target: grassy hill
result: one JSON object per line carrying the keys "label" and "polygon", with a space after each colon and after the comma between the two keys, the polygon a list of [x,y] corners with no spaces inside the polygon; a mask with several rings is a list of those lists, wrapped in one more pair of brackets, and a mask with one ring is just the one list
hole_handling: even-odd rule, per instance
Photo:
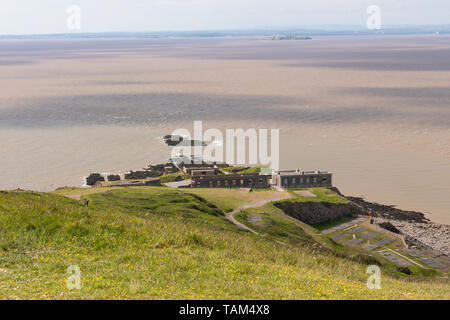
{"label": "grassy hill", "polygon": [[[405,277],[383,269],[382,290],[369,290],[366,286],[366,265],[348,257],[351,253],[339,251],[313,231],[283,216],[270,203],[261,209],[272,222],[262,237],[240,230],[225,218],[224,213],[244,204],[278,196],[274,191],[260,191],[248,193],[233,190],[210,189],[180,190],[161,187],[132,187],[116,189],[103,187],[86,189],[64,188],[52,193],[21,191],[0,192],[0,298],[37,299],[133,299],[137,298],[152,299],[370,299],[449,298],[448,282],[441,277]],[[67,267],[77,264],[81,271],[81,290],[70,290],[66,287]],[[88,208],[82,202],[68,198],[63,195],[80,195],[91,202]],[[335,196],[323,193],[324,198]]]}

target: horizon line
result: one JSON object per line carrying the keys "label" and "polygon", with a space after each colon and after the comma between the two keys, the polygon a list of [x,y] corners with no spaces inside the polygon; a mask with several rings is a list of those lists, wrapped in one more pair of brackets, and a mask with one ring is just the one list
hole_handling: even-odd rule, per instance
{"label": "horizon line", "polygon": [[[447,28],[439,31],[443,31],[450,32],[450,24],[409,24],[387,25],[380,29],[372,30],[368,29],[365,26],[356,24],[321,24],[319,25],[283,26],[264,26],[233,28],[192,29],[176,30],[141,30],[127,31],[123,30],[109,31],[84,31],[79,30],[75,31],[39,33],[0,33],[0,37],[27,37],[50,36],[73,36],[110,34],[152,34],[195,33],[203,33],[220,32],[224,33],[229,32],[241,32],[286,31],[303,31],[335,33],[344,32],[364,32],[368,34],[376,34],[385,31],[402,29],[406,31],[409,29],[426,28]],[[433,32],[433,30],[421,30],[424,32]]]}

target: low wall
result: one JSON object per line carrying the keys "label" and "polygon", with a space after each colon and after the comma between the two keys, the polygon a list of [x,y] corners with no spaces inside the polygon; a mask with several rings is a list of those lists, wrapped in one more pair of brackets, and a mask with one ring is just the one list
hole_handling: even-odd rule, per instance
{"label": "low wall", "polygon": [[345,217],[355,217],[361,214],[360,209],[356,206],[352,204],[340,204],[321,202],[295,202],[287,201],[285,202],[280,202],[273,204],[277,207],[284,211],[284,213],[305,223],[311,225],[317,225],[322,224]]}

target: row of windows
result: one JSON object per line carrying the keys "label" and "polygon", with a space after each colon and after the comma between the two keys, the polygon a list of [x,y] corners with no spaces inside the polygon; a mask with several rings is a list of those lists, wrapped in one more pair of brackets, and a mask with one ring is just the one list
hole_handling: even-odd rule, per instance
{"label": "row of windows", "polygon": [[[283,183],[286,184],[295,184],[300,183],[298,184],[309,183],[316,183],[318,182],[318,178],[316,177],[311,178],[307,177],[308,178],[283,178]],[[326,182],[328,178],[324,177],[322,178],[322,182]]]}
{"label": "row of windows", "polygon": [[[253,184],[253,180],[251,179],[249,179],[245,181],[242,179],[240,180],[230,180],[232,181],[226,180],[215,180],[217,181],[211,180],[209,181],[209,185],[212,186],[216,185],[217,186],[228,186],[233,185],[231,186],[242,185],[251,185]],[[263,183],[263,179],[258,179],[258,183]],[[199,185],[202,183],[199,181],[197,181],[197,185]]]}

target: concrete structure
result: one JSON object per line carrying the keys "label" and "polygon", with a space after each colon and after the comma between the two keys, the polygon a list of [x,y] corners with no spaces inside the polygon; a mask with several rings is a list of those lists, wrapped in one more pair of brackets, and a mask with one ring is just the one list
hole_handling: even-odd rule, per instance
{"label": "concrete structure", "polygon": [[190,179],[186,180],[184,180],[172,182],[164,183],[164,185],[173,188],[190,188],[192,183]]}
{"label": "concrete structure", "polygon": [[184,173],[189,174],[190,174],[191,170],[195,170],[208,169],[214,168],[214,165],[209,165],[203,162],[204,163],[181,163],[179,166],[179,167]]}
{"label": "concrete structure", "polygon": [[178,172],[179,171],[178,168],[171,164],[164,166],[164,175],[166,175]]}
{"label": "concrete structure", "polygon": [[280,171],[272,175],[272,180],[271,184],[277,187],[288,188],[298,188],[321,187],[325,187],[329,188],[332,187],[332,173],[329,172],[313,171],[306,172],[298,170],[291,170],[289,171]]}
{"label": "concrete structure", "polygon": [[213,164],[215,168],[225,168],[230,166],[229,164],[225,163],[220,163],[214,162]]}
{"label": "concrete structure", "polygon": [[190,175],[194,177],[201,176],[209,176],[216,175],[219,173],[219,169],[215,168],[199,168],[197,169],[189,169],[187,170]]}
{"label": "concrete structure", "polygon": [[182,171],[189,175],[193,175],[193,172],[197,171],[197,175],[200,172],[206,172],[215,174],[219,174],[220,172],[221,171],[217,168],[206,166],[194,166],[192,167],[183,167],[183,169]]}
{"label": "concrete structure", "polygon": [[270,180],[271,176],[265,175],[261,175],[257,173],[252,173],[250,174],[235,174],[221,175],[199,176],[193,176],[191,186],[197,188],[262,188],[270,188]]}
{"label": "concrete structure", "polygon": [[154,178],[158,177],[162,175],[174,173],[180,170],[172,163],[170,162],[164,164],[148,165],[148,167],[143,169],[145,173],[143,174],[147,177],[151,177]]}
{"label": "concrete structure", "polygon": [[109,186],[111,187],[121,187],[140,186],[161,186],[161,183],[160,179],[155,178],[151,178],[149,179],[148,179],[140,181],[128,181],[118,182],[117,184],[113,184]]}

